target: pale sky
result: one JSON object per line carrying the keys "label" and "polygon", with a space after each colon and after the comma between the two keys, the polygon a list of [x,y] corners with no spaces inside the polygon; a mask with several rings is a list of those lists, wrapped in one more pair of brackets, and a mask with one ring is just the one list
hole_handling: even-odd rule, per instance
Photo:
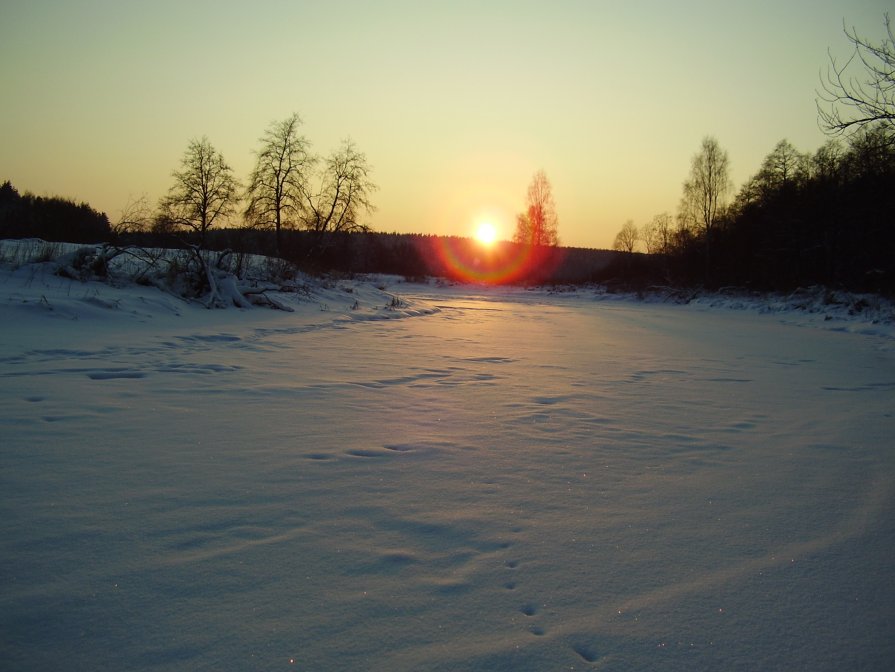
{"label": "pale sky", "polygon": [[692,157],[704,136],[713,134],[729,154],[736,189],[753,173],[779,140],[786,138],[802,151],[815,151],[826,139],[817,126],[815,98],[829,48],[841,58],[850,54],[842,21],[876,43],[882,40],[888,2],[871,0],[678,1],[577,2],[573,1],[415,2],[254,0],[250,1],[0,0],[0,181],[9,179],[19,190],[84,200],[115,219],[127,201],[145,194],[153,204],[166,192],[189,140],[206,134],[244,182],[253,165],[253,151],[268,124],[297,112],[315,152],[325,156],[349,135],[372,164],[378,210],[366,221],[377,231],[471,235],[481,219],[492,219],[502,237],[509,238],[533,173],[543,168],[553,186],[563,245],[607,248],[627,218],[640,225],[662,211],[675,212]]}

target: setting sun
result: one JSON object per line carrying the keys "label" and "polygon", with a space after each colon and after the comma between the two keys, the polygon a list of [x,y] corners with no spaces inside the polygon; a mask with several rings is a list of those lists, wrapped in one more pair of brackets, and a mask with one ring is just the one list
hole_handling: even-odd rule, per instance
{"label": "setting sun", "polygon": [[495,226],[490,222],[486,221],[479,224],[476,230],[475,238],[480,244],[489,246],[495,243],[497,238],[497,231]]}

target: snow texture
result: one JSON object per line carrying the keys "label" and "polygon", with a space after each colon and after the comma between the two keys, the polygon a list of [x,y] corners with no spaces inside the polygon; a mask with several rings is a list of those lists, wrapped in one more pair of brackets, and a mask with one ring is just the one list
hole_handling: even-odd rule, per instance
{"label": "snow texture", "polygon": [[410,285],[389,277],[317,284],[306,293],[275,296],[294,312],[256,308],[209,310],[149,287],[83,283],[53,275],[47,265],[23,265],[0,273],[0,561],[0,668],[11,670],[362,670],[366,671],[725,670],[889,670],[895,657],[895,456],[895,338],[890,307],[867,296],[856,301],[818,293],[774,298],[713,295],[675,303],[669,293],[643,301],[582,289],[565,292],[468,286]]}

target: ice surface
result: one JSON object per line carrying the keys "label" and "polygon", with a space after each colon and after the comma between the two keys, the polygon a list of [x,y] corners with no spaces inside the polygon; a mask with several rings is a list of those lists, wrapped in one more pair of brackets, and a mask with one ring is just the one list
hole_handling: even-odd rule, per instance
{"label": "ice surface", "polygon": [[[260,310],[207,311],[147,288],[80,285],[31,269],[7,270],[1,279],[0,401],[0,668],[22,670],[674,670],[888,670],[895,658],[895,500],[895,353],[890,325],[756,305],[669,305],[610,300],[587,291],[559,294],[536,291],[355,282],[303,300],[294,313]],[[396,292],[405,301],[399,311],[385,304]]]}

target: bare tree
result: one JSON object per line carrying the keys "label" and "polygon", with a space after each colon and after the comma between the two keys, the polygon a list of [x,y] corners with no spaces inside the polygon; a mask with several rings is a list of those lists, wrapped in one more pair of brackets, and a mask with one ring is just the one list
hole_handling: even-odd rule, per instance
{"label": "bare tree", "polygon": [[835,139],[830,139],[824,145],[819,148],[810,160],[810,166],[812,177],[827,183],[836,179],[840,169],[844,154],[843,148],[839,141]]}
{"label": "bare tree", "polygon": [[722,150],[717,140],[712,137],[705,137],[702,142],[701,151],[692,158],[690,177],[683,185],[683,195],[681,205],[682,220],[692,220],[687,223],[709,235],[714,231],[726,203],[726,198],[732,187],[729,177],[729,160],[726,151]]}
{"label": "bare tree", "polygon": [[639,234],[636,226],[632,220],[627,220],[615,237],[613,245],[614,250],[630,253],[633,252],[639,239]]}
{"label": "bare tree", "polygon": [[516,228],[513,238],[513,241],[520,244],[529,244],[533,237],[531,221],[527,213],[520,213],[517,215]]}
{"label": "bare tree", "polygon": [[746,181],[735,198],[731,210],[740,213],[751,204],[756,204],[776,194],[792,195],[792,186],[804,186],[813,171],[812,159],[810,155],[801,153],[786,139],[779,141],[770,154],[765,157],[758,172]]}
{"label": "bare tree", "polygon": [[112,225],[112,231],[117,235],[124,235],[129,233],[147,231],[151,229],[153,221],[153,213],[147,196],[144,194],[139,197],[129,199],[120,212],[118,219]]}
{"label": "bare tree", "polygon": [[362,212],[371,213],[376,210],[371,200],[372,194],[377,188],[369,176],[372,169],[363,153],[359,152],[352,141],[349,139],[344,141],[340,149],[336,150],[326,160],[320,176],[320,187],[318,192],[313,194],[306,190],[304,194],[304,210],[302,216],[303,224],[306,229],[319,233],[366,230],[367,226],[358,221]]}
{"label": "bare tree", "polygon": [[237,203],[239,184],[222,155],[214,149],[206,136],[200,140],[192,139],[181,161],[181,170],[172,172],[175,182],[168,194],[160,202],[160,221],[166,221],[172,226],[190,228],[200,235],[200,245],[204,246],[207,231],[221,220],[225,219],[233,213]]}
{"label": "bare tree", "polygon": [[[875,124],[862,127],[849,137],[847,154],[843,159],[842,165],[851,177],[879,175],[895,170],[895,134],[883,124]],[[884,188],[880,196],[889,192]]]}
{"label": "bare tree", "polygon": [[794,184],[801,182],[808,177],[809,161],[808,156],[799,152],[789,141],[784,139],[777,143],[774,149],[764,160],[758,174],[759,179],[765,188],[770,190],[777,189],[786,189]]}
{"label": "bare tree", "polygon": [[672,227],[673,219],[669,213],[665,212],[657,215],[649,222],[640,228],[640,236],[646,248],[647,254],[657,254],[666,253],[670,250],[673,233]]}
{"label": "bare tree", "polygon": [[726,198],[732,187],[729,177],[729,160],[726,151],[722,150],[716,138],[706,136],[702,142],[701,151],[692,158],[690,177],[683,185],[683,193],[679,215],[680,228],[682,232],[695,231],[702,233],[705,251],[705,280],[710,283],[712,274],[712,242],[722,214],[726,207]]}
{"label": "bare tree", "polygon": [[[877,45],[858,35],[856,30],[843,28],[844,33],[853,46],[853,54],[841,65],[830,53],[826,77],[821,80],[822,91],[818,91],[819,98],[816,102],[821,126],[828,134],[837,135],[868,124],[879,123],[890,129],[895,125],[895,38],[888,14],[884,18],[887,37]],[[850,69],[853,65],[863,69],[862,75],[852,74]]]}
{"label": "bare tree", "polygon": [[514,242],[537,246],[555,246],[559,244],[558,231],[558,220],[552,194],[552,187],[543,170],[535,174],[528,188],[527,197],[527,209],[525,213],[518,215],[516,231],[514,235]]}
{"label": "bare tree", "polygon": [[246,222],[253,226],[275,230],[277,254],[279,254],[282,246],[281,230],[293,227],[299,223],[304,206],[304,196],[307,191],[309,174],[315,160],[309,150],[310,144],[304,136],[298,134],[298,130],[302,122],[298,114],[293,114],[285,120],[271,123],[261,140],[262,145],[256,156],[256,164],[250,176],[246,194],[247,205],[244,214]]}

